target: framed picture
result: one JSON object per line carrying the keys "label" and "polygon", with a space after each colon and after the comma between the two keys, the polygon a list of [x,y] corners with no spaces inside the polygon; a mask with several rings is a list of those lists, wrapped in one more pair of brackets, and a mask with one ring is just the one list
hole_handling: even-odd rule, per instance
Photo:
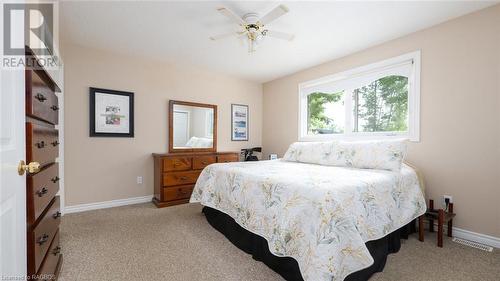
{"label": "framed picture", "polygon": [[90,104],[90,137],[134,137],[134,93],[130,92],[119,91],[95,88],[91,87],[89,92]]}
{"label": "framed picture", "polygon": [[232,117],[231,119],[232,123],[232,130],[231,141],[248,141],[248,118],[249,112],[248,105],[233,104],[231,105]]}

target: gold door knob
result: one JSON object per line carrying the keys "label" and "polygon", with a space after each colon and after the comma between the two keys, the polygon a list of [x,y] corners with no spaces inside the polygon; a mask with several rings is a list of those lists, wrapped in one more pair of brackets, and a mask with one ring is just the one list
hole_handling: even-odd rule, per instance
{"label": "gold door knob", "polygon": [[18,171],[19,175],[25,175],[23,174],[27,171],[29,173],[35,173],[39,171],[40,171],[40,164],[37,162],[30,162],[30,163],[26,165],[24,161],[22,159],[19,163],[18,167]]}

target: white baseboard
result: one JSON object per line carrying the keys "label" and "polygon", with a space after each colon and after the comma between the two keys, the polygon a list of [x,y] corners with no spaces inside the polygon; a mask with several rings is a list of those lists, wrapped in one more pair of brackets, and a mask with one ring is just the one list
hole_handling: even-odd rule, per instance
{"label": "white baseboard", "polygon": [[63,213],[66,214],[81,212],[93,210],[102,209],[121,206],[136,204],[142,203],[151,202],[153,195],[147,195],[149,196],[136,197],[132,198],[120,199],[108,201],[92,203],[85,204],[81,204],[70,206],[66,206]]}
{"label": "white baseboard", "polygon": [[459,228],[453,227],[453,237],[455,237],[465,239],[471,241],[477,242],[481,244],[487,245],[495,248],[500,249],[500,238],[483,234],[474,232]]}
{"label": "white baseboard", "polygon": [[[500,249],[500,238],[492,236],[474,232],[467,230],[455,227],[453,227],[452,236],[454,237],[463,239],[475,242],[489,246],[499,249]],[[444,224],[443,227],[444,235],[446,235],[447,231],[447,224]],[[438,227],[437,223],[434,223],[434,231],[437,231]]]}

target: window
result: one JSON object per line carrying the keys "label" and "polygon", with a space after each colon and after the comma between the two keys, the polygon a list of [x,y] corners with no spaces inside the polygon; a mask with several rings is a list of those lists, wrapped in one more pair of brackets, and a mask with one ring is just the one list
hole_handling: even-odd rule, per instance
{"label": "window", "polygon": [[420,52],[415,52],[406,55],[361,67],[341,73],[300,84],[299,89],[299,104],[300,108],[299,127],[299,140],[321,140],[339,138],[376,138],[407,137],[413,141],[419,141]]}

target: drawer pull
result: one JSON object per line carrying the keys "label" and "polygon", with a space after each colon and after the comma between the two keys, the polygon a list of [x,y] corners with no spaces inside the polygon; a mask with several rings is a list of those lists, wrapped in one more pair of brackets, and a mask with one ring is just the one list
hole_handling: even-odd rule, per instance
{"label": "drawer pull", "polygon": [[181,195],[185,195],[189,193],[186,191],[181,190],[183,189],[178,189],[178,193]]}
{"label": "drawer pull", "polygon": [[54,248],[52,252],[53,255],[56,256],[59,254],[60,254],[61,250],[61,248],[62,247],[58,246]]}
{"label": "drawer pull", "polygon": [[209,163],[205,161],[202,161],[203,166],[204,165],[207,165]]}
{"label": "drawer pull", "polygon": [[37,244],[42,245],[48,241],[49,235],[45,234],[44,234],[39,238],[38,239],[36,243],[39,243]]}
{"label": "drawer pull", "polygon": [[39,197],[44,197],[42,196],[48,193],[48,189],[46,187],[42,187],[41,189],[36,192]]}
{"label": "drawer pull", "polygon": [[43,102],[48,99],[43,95],[44,94],[38,93],[35,95],[35,97],[39,102]]}
{"label": "drawer pull", "polygon": [[53,214],[53,218],[56,219],[60,218],[62,214],[60,211],[57,211],[57,212]]}
{"label": "drawer pull", "polygon": [[187,178],[189,177],[184,176],[180,177],[180,180],[184,180],[182,181],[189,179]]}
{"label": "drawer pull", "polygon": [[45,142],[43,141],[36,143],[37,148],[39,148],[40,149],[45,147]]}
{"label": "drawer pull", "polygon": [[54,183],[55,183],[61,179],[57,176],[53,178],[50,180]]}
{"label": "drawer pull", "polygon": [[180,162],[176,162],[175,161],[174,166],[178,166],[182,164]]}
{"label": "drawer pull", "polygon": [[52,105],[51,108],[54,112],[55,111],[59,110],[59,107],[55,105]]}
{"label": "drawer pull", "polygon": [[60,144],[57,140],[51,143],[53,146],[56,146]]}

